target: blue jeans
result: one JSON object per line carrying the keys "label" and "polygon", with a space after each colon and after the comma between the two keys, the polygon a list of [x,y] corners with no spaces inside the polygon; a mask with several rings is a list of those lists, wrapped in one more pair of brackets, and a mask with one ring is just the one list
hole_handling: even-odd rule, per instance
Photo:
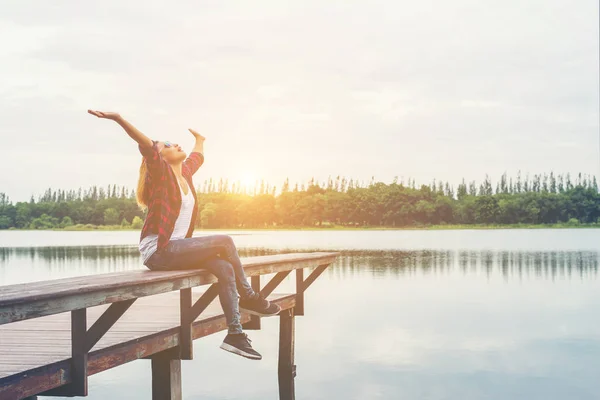
{"label": "blue jeans", "polygon": [[226,235],[213,235],[173,240],[169,242],[166,248],[156,251],[147,261],[145,265],[150,269],[155,271],[201,269],[205,269],[211,272],[218,278],[219,287],[219,298],[227,321],[229,333],[233,334],[242,333],[238,300],[240,296],[247,298],[253,296],[254,292],[247,280],[236,248],[232,238]]}

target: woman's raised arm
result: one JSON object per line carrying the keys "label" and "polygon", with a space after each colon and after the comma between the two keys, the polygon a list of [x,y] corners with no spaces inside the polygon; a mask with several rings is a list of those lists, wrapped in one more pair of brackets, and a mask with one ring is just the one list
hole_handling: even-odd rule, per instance
{"label": "woman's raised arm", "polygon": [[152,140],[145,135],[122,117],[118,113],[110,112],[105,112],[90,110],[88,110],[88,113],[97,117],[100,118],[112,120],[116,122],[125,130],[127,134],[141,146],[146,147],[152,147],[153,143]]}
{"label": "woman's raised arm", "polygon": [[190,133],[195,137],[195,145],[192,151],[193,152],[197,152],[202,154],[204,153],[203,144],[205,140],[205,138],[196,131],[190,128],[189,129]]}
{"label": "woman's raised arm", "polygon": [[195,137],[195,144],[193,149],[188,158],[184,161],[184,165],[188,167],[192,176],[200,167],[204,161],[204,152],[203,145],[205,138],[193,129],[189,129],[190,133]]}

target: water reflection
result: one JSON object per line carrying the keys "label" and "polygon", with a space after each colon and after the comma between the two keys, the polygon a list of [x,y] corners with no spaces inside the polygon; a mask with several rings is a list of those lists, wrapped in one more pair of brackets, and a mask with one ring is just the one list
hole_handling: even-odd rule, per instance
{"label": "water reflection", "polygon": [[[415,251],[343,251],[329,273],[342,277],[362,273],[369,273],[376,278],[396,277],[417,274],[443,275],[448,273],[483,274],[488,277],[500,274],[505,280],[526,278],[545,279],[569,279],[575,277],[582,279],[597,278],[600,253],[596,251],[523,251],[417,250]],[[136,246],[122,246],[35,247],[0,248],[0,284],[6,284],[70,276],[124,271],[142,268],[140,256]],[[316,249],[288,249],[284,251],[262,248],[240,248],[240,256],[254,256],[295,252],[319,251]]]}
{"label": "water reflection", "polygon": [[[296,351],[299,373],[294,384],[302,398],[319,399],[343,398],[478,399],[596,399],[600,386],[595,375],[600,357],[600,328],[594,315],[600,304],[598,270],[600,250],[589,248],[540,251],[461,249],[423,249],[411,251],[365,250],[343,251],[334,265],[310,288],[306,298],[307,315],[296,323]],[[266,361],[258,368],[224,355],[218,347],[223,336],[213,334],[196,344],[199,357],[186,363],[184,386],[189,398],[222,399],[225,392],[232,398],[264,399],[276,397],[276,383],[272,378],[276,372],[278,320],[267,319],[261,330],[250,333]],[[70,276],[140,269],[142,265],[136,245],[0,248],[0,285]],[[149,365],[139,362],[94,376],[90,398],[144,398],[150,395],[147,383]],[[289,252],[319,251],[314,244],[283,250],[260,247],[244,247],[239,251],[243,257]],[[281,292],[294,290],[295,284],[291,275],[282,285]],[[237,376],[240,385],[231,385],[230,376]],[[196,376],[208,377],[197,381]]]}
{"label": "water reflection", "polygon": [[452,251],[421,250],[417,251],[378,251],[344,252],[338,259],[336,263],[337,269],[344,273],[362,272],[366,269],[370,270],[375,277],[397,276],[415,274],[427,274],[442,275],[446,273],[459,271],[465,275],[471,273],[475,274],[483,273],[488,276],[499,273],[506,279],[513,278],[533,277],[546,279],[563,278],[570,278],[574,275],[584,279],[597,276],[600,253],[593,251],[563,251],[541,252],[515,251]]}

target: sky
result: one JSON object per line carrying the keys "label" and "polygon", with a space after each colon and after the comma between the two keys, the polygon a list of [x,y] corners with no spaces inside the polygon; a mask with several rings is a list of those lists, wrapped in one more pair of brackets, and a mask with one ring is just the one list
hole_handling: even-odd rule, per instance
{"label": "sky", "polygon": [[0,190],[17,202],[42,193],[46,188],[65,189],[113,184],[135,188],[141,157],[134,142],[115,123],[87,115],[87,108],[118,112],[151,138],[179,143],[188,151],[193,147],[193,138],[186,128],[194,128],[205,136],[205,164],[193,178],[197,187],[207,178],[252,181],[262,178],[279,187],[287,176],[293,182],[322,181],[339,175],[368,182],[413,178],[419,183],[443,180],[456,184],[463,180],[498,179],[503,172],[513,176],[548,172],[597,174],[600,169],[599,140],[599,78],[598,2],[594,0],[481,0],[259,1],[207,1],[107,0],[103,2],[6,0],[0,14],[0,130],[3,149],[0,159]]}

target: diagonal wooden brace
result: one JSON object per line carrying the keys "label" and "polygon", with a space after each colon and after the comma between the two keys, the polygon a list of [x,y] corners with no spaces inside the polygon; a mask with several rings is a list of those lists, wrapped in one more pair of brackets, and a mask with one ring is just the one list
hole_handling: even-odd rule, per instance
{"label": "diagonal wooden brace", "polygon": [[303,292],[325,271],[329,265],[328,263],[327,265],[323,265],[319,266],[307,277],[302,286]]}
{"label": "diagonal wooden brace", "polygon": [[196,303],[192,305],[192,295],[191,288],[188,288],[180,290],[180,337],[179,341],[180,353],[180,358],[184,360],[189,360],[193,359],[193,350],[192,327],[193,323],[198,317],[218,295],[219,288],[218,283],[214,283],[209,288],[196,302]]}
{"label": "diagonal wooden brace", "polygon": [[94,346],[129,308],[136,300],[135,298],[129,300],[113,303],[109,307],[88,330],[86,336],[86,352],[89,352]]}
{"label": "diagonal wooden brace", "polygon": [[213,283],[209,288],[196,302],[192,307],[190,315],[191,322],[198,318],[198,317],[210,304],[213,300],[217,297],[219,289],[219,283]]}
{"label": "diagonal wooden brace", "polygon": [[269,296],[273,291],[285,278],[292,271],[284,271],[276,274],[267,284],[260,292],[260,294],[264,296],[265,298]]}

